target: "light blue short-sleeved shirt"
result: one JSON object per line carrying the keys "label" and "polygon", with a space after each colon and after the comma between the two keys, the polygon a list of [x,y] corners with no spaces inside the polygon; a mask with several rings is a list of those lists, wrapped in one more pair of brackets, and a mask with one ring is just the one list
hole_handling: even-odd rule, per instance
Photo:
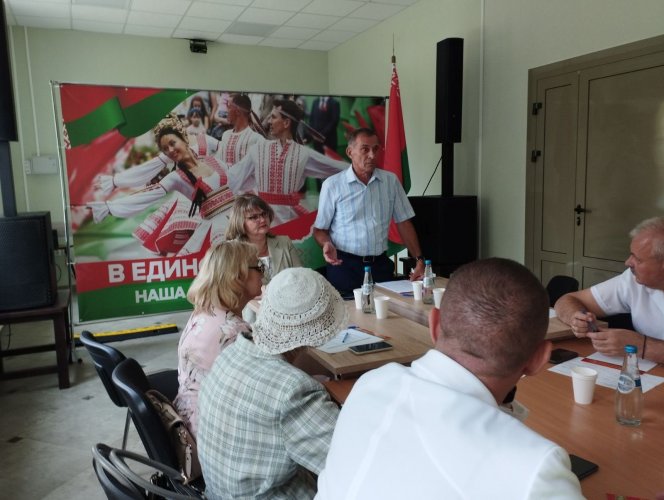
{"label": "light blue short-sleeved shirt", "polygon": [[326,179],[323,184],[320,195],[318,213],[313,227],[328,230],[333,243],[338,250],[358,255],[378,255],[386,251],[389,223],[392,218],[398,223],[412,218],[415,214],[403,188],[394,174],[378,168],[374,172],[372,177],[367,185],[361,182],[351,167]]}

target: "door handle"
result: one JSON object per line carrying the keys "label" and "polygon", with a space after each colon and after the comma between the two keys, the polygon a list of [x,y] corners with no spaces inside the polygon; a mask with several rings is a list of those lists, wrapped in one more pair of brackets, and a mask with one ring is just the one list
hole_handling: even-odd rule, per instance
{"label": "door handle", "polygon": [[588,212],[588,211],[579,204],[578,203],[576,207],[575,207],[574,211],[577,215]]}

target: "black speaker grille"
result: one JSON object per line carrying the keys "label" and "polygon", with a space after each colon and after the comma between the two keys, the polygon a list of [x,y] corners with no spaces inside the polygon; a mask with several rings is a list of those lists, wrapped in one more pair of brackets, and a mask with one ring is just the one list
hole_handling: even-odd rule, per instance
{"label": "black speaker grille", "polygon": [[437,43],[436,80],[436,104],[435,137],[436,143],[450,142],[454,143],[461,142],[462,104],[463,70],[463,38],[447,38]]}
{"label": "black speaker grille", "polygon": [[41,211],[40,213],[22,214],[16,217],[0,218],[0,268],[2,275],[0,282],[0,311],[10,311],[48,306],[54,303],[57,295],[50,213]]}

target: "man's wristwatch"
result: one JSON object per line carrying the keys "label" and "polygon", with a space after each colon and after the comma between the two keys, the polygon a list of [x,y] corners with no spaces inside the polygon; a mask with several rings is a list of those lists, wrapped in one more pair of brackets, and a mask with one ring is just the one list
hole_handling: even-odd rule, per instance
{"label": "man's wristwatch", "polygon": [[420,255],[416,257],[416,261],[420,261],[424,262],[424,256]]}

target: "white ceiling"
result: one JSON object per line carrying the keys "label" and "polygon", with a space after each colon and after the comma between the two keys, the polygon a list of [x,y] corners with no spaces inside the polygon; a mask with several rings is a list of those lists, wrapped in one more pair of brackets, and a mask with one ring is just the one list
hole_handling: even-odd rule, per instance
{"label": "white ceiling", "polygon": [[327,51],[403,10],[419,0],[4,0],[8,25],[53,29],[65,29],[169,38],[200,39],[225,43]]}

